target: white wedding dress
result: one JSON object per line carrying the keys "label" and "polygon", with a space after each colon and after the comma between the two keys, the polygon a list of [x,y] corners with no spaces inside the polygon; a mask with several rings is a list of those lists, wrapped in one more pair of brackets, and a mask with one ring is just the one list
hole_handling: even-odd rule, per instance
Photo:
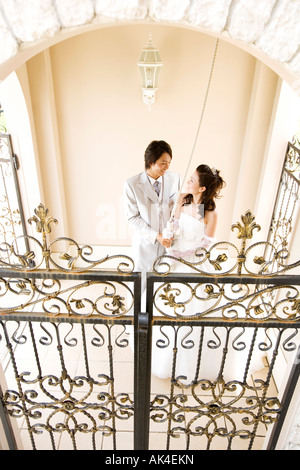
{"label": "white wedding dress", "polygon": [[[233,325],[212,327],[208,325],[204,327],[198,322],[199,327],[191,324],[192,319],[186,320],[183,326],[172,325],[153,326],[152,357],[152,373],[159,378],[167,378],[178,379],[185,385],[193,381],[208,380],[212,382],[222,377],[227,382],[233,380],[243,381],[247,362],[254,330],[250,328],[229,328]],[[216,296],[210,295],[213,289],[217,293],[217,288],[208,282],[198,286],[194,292],[188,285],[171,283],[171,291],[166,277],[163,285],[159,286],[155,296],[155,303],[153,315],[161,317],[163,311],[174,317],[193,317],[197,315],[209,320],[209,311],[216,303]],[[198,219],[187,213],[181,212],[178,231],[175,235],[172,247],[167,254],[177,257],[178,261],[165,258],[171,265],[171,272],[191,273],[198,274],[190,266],[181,262],[180,258],[191,263],[197,263],[197,267],[209,274],[215,273],[214,269],[208,260],[198,263],[202,259],[195,255],[195,251],[202,252],[196,249],[202,247],[208,250],[217,240],[206,236],[204,219]],[[256,354],[252,354],[246,371],[248,374],[263,367],[261,353],[258,349]],[[222,314],[220,308],[211,316],[220,318]],[[177,305],[182,301],[184,306],[174,309],[174,299]],[[258,348],[256,335],[255,347]],[[196,284],[190,284],[194,289]]]}

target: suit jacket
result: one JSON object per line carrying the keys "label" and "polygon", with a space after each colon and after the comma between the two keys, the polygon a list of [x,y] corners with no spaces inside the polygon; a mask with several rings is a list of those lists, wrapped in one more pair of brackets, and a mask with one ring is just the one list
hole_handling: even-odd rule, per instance
{"label": "suit jacket", "polygon": [[170,218],[171,212],[180,188],[179,174],[167,171],[162,178],[161,188],[159,198],[148,178],[146,171],[141,173],[132,177],[125,182],[124,189],[125,209],[128,222],[134,229],[132,244],[133,251],[132,256],[135,263],[135,270],[145,272],[152,270],[153,263],[157,257],[163,255],[165,251],[164,247],[156,240],[157,234],[162,232]]}

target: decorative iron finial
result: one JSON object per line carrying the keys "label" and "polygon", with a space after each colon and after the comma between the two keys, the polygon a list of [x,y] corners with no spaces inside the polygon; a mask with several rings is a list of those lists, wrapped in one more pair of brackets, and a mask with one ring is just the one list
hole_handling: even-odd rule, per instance
{"label": "decorative iron finial", "polygon": [[40,203],[38,207],[33,211],[36,215],[28,219],[29,224],[30,223],[35,222],[36,224],[36,228],[37,232],[44,233],[50,233],[51,229],[50,225],[52,222],[56,224],[58,223],[57,219],[54,218],[48,215],[49,210],[45,208],[45,206],[44,205]]}
{"label": "decorative iron finial", "polygon": [[231,226],[231,228],[232,232],[236,227],[239,231],[236,238],[240,239],[251,239],[253,236],[253,230],[256,229],[260,232],[261,228],[260,225],[256,224],[255,220],[255,216],[252,214],[250,210],[247,210],[244,216],[241,216],[241,219],[244,225],[243,225],[239,222]]}

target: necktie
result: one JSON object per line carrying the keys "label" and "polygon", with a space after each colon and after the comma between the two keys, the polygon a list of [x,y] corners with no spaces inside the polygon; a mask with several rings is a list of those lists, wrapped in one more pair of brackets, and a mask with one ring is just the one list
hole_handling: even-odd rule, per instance
{"label": "necktie", "polygon": [[158,196],[159,196],[160,190],[160,183],[159,181],[155,181],[153,184],[155,191],[157,195]]}

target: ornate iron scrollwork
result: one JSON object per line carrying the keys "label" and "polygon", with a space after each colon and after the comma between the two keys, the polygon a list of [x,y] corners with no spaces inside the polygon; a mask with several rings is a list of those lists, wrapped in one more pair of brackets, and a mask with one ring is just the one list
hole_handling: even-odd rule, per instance
{"label": "ornate iron scrollwork", "polygon": [[[300,260],[290,265],[285,264],[289,257],[289,252],[285,247],[277,249],[275,245],[263,241],[254,243],[247,248],[246,246],[247,240],[252,240],[254,230],[260,230],[261,227],[256,223],[254,215],[248,210],[241,218],[241,222],[232,225],[232,231],[238,229],[237,238],[242,241],[240,247],[228,242],[218,242],[214,244],[208,249],[200,246],[195,252],[195,257],[196,261],[191,262],[181,258],[166,254],[161,256],[154,261],[153,270],[156,274],[163,276],[171,273],[173,265],[176,263],[177,267],[181,265],[190,268],[190,272],[196,272],[210,276],[232,274],[241,274],[245,273],[255,276],[275,276],[286,272],[300,266]],[[268,260],[264,255],[267,249],[269,253]],[[229,250],[232,255],[227,255]]]}
{"label": "ornate iron scrollwork", "polygon": [[[241,246],[226,242],[218,242],[208,249],[198,248],[195,263],[166,255],[156,260],[148,305],[153,307],[153,341],[161,353],[171,352],[170,396],[152,393],[149,416],[154,424],[167,423],[167,439],[185,436],[187,449],[192,447],[191,440],[206,436],[208,449],[214,438],[225,438],[230,449],[233,440],[242,438],[251,448],[259,427],[276,422],[282,408],[276,396],[269,396],[270,381],[279,348],[294,353],[296,349],[296,336],[300,314],[299,286],[276,281],[276,276],[300,265],[300,261],[287,266],[288,251],[264,241],[246,245],[260,228],[251,212],[247,211],[233,227]],[[11,362],[17,388],[4,391],[2,402],[10,416],[24,418],[34,449],[36,438],[43,433],[49,433],[53,449],[58,435],[68,435],[76,449],[78,435],[91,435],[93,449],[97,448],[96,437],[111,439],[116,449],[117,422],[131,418],[136,410],[130,392],[115,393],[114,358],[115,349],[129,347],[129,338],[126,328],[133,325],[132,311],[140,291],[136,292],[130,285],[135,275],[133,261],[128,257],[120,255],[93,260],[93,247],[78,245],[74,239],[62,237],[49,242],[48,235],[56,221],[41,204],[30,219],[43,240],[30,236],[26,237],[31,249],[21,249],[19,243],[2,243],[0,265],[4,274],[0,279],[1,346],[5,343]],[[270,364],[265,379],[248,380],[253,359],[257,353],[269,354]],[[244,354],[242,378],[226,379],[226,370],[232,354]],[[30,373],[18,368],[15,352],[30,342],[33,368]],[[77,375],[70,372],[66,350],[80,346],[83,351]],[[46,370],[41,363],[39,348],[50,347],[57,360],[55,372]],[[209,361],[214,352],[221,357],[214,379],[210,379],[201,372],[201,363]],[[97,369],[96,377],[90,370],[90,357],[94,352],[107,354],[108,370]],[[195,362],[192,380],[184,375],[185,371],[178,367],[181,353],[189,353]],[[189,268],[186,277],[178,273],[173,277],[163,277],[172,272],[173,262]],[[101,272],[94,269],[114,260],[118,261],[114,273]],[[112,339],[112,329],[119,324],[124,329]],[[147,352],[143,349],[136,360],[145,360]],[[22,323],[28,325],[29,334],[20,328]],[[67,249],[57,250],[62,241]],[[142,347],[143,341],[137,340],[138,348]],[[265,257],[266,247],[271,256]]]}
{"label": "ornate iron scrollwork", "polygon": [[[42,244],[37,238],[30,236],[24,236],[16,237],[12,244],[4,242],[0,245],[0,266],[4,267],[17,269],[21,271],[35,271],[39,269],[45,269],[49,271],[54,269],[65,272],[84,272],[97,267],[103,267],[116,259],[117,265],[108,269],[115,270],[122,274],[131,274],[134,270],[134,263],[132,259],[125,255],[120,255],[104,256],[103,258],[94,260],[90,258],[93,254],[93,249],[90,245],[81,246],[73,239],[66,237],[58,237],[48,244],[47,234],[51,233],[51,225],[57,223],[56,219],[49,215],[49,212],[42,203],[34,210],[35,215],[28,220],[30,224],[35,223],[37,232],[42,234]],[[18,241],[25,239],[29,242],[32,248],[24,252],[20,252]],[[67,251],[63,252],[58,249],[60,242],[68,245]],[[58,261],[56,255],[59,250],[60,253]],[[59,260],[63,261],[60,264]]]}
{"label": "ornate iron scrollwork", "polygon": [[178,281],[171,283],[160,283],[154,293],[153,304],[156,312],[164,317],[189,320],[214,318],[226,321],[235,321],[240,320],[245,321],[266,322],[273,320],[280,322],[299,322],[300,316],[299,286],[289,285],[267,285],[257,286],[254,291],[252,284],[230,284],[216,283],[208,284],[196,283],[192,284]]}

